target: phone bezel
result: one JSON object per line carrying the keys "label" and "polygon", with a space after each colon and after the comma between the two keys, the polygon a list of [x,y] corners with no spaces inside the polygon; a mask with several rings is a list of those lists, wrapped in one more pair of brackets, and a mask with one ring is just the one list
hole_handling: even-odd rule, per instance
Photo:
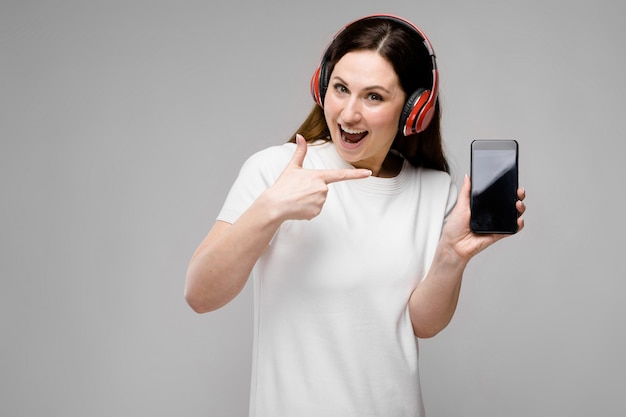
{"label": "phone bezel", "polygon": [[[514,178],[515,194],[515,200],[517,200],[517,189],[519,186],[519,143],[513,139],[476,139],[471,142],[470,159],[470,178],[474,176],[475,164],[475,157],[474,153],[477,151],[492,150],[506,150],[515,152],[515,174]],[[513,223],[514,227],[508,229],[497,230],[480,229],[475,227],[474,220],[474,188],[473,181],[470,192],[470,229],[473,233],[482,234],[515,234],[518,230],[517,217]]]}

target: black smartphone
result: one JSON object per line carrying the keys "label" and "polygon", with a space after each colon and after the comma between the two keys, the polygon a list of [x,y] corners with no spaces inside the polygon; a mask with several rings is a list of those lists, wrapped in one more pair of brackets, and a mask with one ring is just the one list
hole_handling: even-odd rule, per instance
{"label": "black smartphone", "polygon": [[471,144],[471,186],[470,207],[471,211],[470,228],[474,233],[493,233],[512,234],[517,232],[517,226],[518,212],[516,207],[518,183],[518,166],[519,152],[517,140],[474,140]]}

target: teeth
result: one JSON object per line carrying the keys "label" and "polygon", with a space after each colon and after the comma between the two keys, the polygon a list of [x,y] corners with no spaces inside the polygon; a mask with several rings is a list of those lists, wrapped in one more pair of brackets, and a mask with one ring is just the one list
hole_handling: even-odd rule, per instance
{"label": "teeth", "polygon": [[366,132],[366,130],[355,130],[351,129],[341,126],[341,129],[347,133],[352,134],[360,134]]}

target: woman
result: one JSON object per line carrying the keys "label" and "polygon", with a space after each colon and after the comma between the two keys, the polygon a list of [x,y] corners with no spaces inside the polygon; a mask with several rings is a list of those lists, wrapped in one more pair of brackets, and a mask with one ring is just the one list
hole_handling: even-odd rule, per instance
{"label": "woman", "polygon": [[[328,47],[310,85],[317,104],[290,143],[269,148],[252,156],[244,165],[214,225],[193,256],[188,271],[185,292],[187,302],[197,312],[213,311],[235,298],[251,275],[254,283],[255,319],[250,415],[255,417],[330,416],[422,416],[424,412],[420,391],[417,338],[432,337],[449,324],[456,307],[464,269],[473,256],[505,235],[474,235],[469,230],[469,178],[465,178],[457,200],[442,147],[437,96],[438,76],[432,47],[420,29],[398,17],[377,14],[353,22],[339,32]],[[519,230],[523,229],[524,191],[518,190]]]}

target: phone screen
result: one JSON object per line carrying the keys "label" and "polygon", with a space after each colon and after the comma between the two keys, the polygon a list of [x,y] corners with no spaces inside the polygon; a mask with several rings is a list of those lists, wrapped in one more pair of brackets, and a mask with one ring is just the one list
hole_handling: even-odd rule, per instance
{"label": "phone screen", "polygon": [[517,223],[518,213],[516,208],[518,181],[518,143],[514,140],[474,140],[471,145],[471,197],[470,204],[471,210],[470,229],[476,233],[507,233],[511,234],[517,232]]}

